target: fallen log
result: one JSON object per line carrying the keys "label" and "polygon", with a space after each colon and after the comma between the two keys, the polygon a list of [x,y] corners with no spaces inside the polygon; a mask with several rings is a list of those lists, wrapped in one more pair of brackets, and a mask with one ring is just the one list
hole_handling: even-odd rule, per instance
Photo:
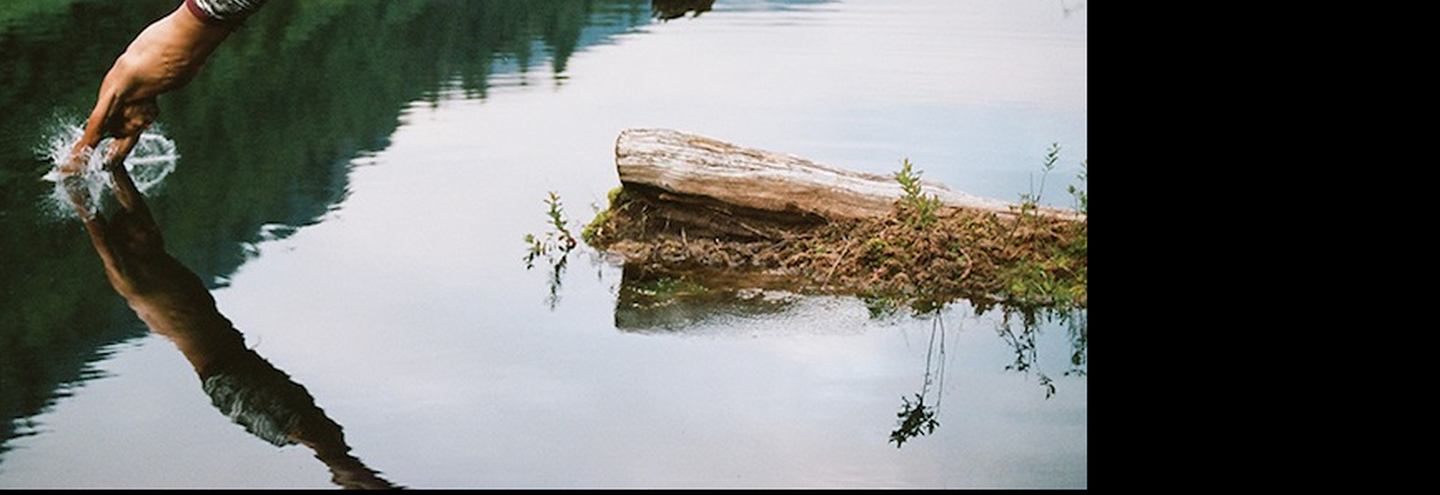
{"label": "fallen log", "polygon": [[[628,129],[621,132],[616,143],[616,165],[621,183],[629,189],[681,207],[669,211],[681,223],[695,222],[719,233],[765,237],[763,227],[738,221],[725,225],[709,225],[696,214],[687,215],[684,209],[707,210],[725,217],[754,219],[758,223],[806,224],[841,219],[877,218],[889,214],[904,191],[894,177],[839,169],[787,154],[746,148],[703,136],[668,129]],[[939,183],[923,181],[923,194],[937,196],[945,209],[969,209],[996,213],[1003,217],[1014,217],[1021,205],[955,191]],[[1085,218],[1077,212],[1041,207],[1035,213],[1046,217],[1077,220]]]}
{"label": "fallen log", "polygon": [[[660,280],[659,289],[674,288],[673,280],[713,280],[715,273],[734,274],[747,288],[776,282],[778,287],[803,293],[861,293],[887,306],[902,300],[918,310],[963,297],[978,305],[1007,304],[1028,307],[1085,307],[1087,299],[1088,221],[1078,212],[1020,205],[954,191],[934,182],[923,182],[923,194],[936,196],[942,204],[935,217],[914,215],[915,209],[896,205],[905,192],[894,177],[843,170],[789,155],[752,149],[673,130],[633,129],[622,132],[616,143],[616,165],[623,186],[611,192],[608,205],[581,231],[587,245],[625,260],[627,275],[633,268],[639,280]],[[648,295],[643,290],[634,302],[644,308]]]}

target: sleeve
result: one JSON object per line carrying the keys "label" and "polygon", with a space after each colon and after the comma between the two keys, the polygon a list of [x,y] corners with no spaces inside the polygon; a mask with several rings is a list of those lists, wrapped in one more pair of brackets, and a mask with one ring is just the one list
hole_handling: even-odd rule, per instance
{"label": "sleeve", "polygon": [[267,0],[185,0],[185,5],[191,12],[204,21],[219,24],[228,24],[240,22],[263,6]]}

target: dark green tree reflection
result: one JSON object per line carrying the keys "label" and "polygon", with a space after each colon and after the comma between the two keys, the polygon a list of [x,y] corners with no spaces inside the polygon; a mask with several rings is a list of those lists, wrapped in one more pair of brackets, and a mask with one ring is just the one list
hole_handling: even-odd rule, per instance
{"label": "dark green tree reflection", "polygon": [[[572,54],[652,21],[649,0],[408,0],[272,1],[226,41],[189,86],[161,100],[163,133],[176,142],[183,159],[149,203],[156,218],[166,226],[167,249],[212,288],[227,284],[227,277],[254,255],[253,244],[287,236],[320,220],[349,194],[351,159],[386,148],[404,110],[415,102],[488,97],[494,76],[552,68],[559,76]],[[25,419],[44,410],[72,384],[92,378],[85,365],[103,359],[108,345],[145,335],[146,330],[114,297],[95,265],[93,249],[74,235],[74,223],[55,221],[47,210],[52,184],[39,180],[54,164],[36,157],[33,148],[44,141],[47,125],[90,109],[104,73],[141,28],[175,7],[176,0],[9,1],[0,1],[0,199],[0,231],[26,233],[0,237],[0,357],[0,454],[15,436],[29,433]]]}
{"label": "dark green tree reflection", "polygon": [[243,336],[216,307],[215,301],[198,276],[166,251],[164,238],[142,196],[123,166],[112,166],[110,172],[118,208],[110,216],[90,208],[84,196],[87,178],[77,174],[64,181],[111,285],[153,332],[169,338],[189,361],[202,382],[203,389],[217,409],[253,435],[278,447],[300,444],[310,448],[332,473],[332,482],[346,488],[393,488],[392,484],[351,454],[340,425],[326,415],[305,388],[245,345]]}
{"label": "dark green tree reflection", "polygon": [[689,13],[693,17],[698,17],[703,13],[711,10],[715,0],[652,0],[653,15],[659,20],[666,21],[682,17]]}

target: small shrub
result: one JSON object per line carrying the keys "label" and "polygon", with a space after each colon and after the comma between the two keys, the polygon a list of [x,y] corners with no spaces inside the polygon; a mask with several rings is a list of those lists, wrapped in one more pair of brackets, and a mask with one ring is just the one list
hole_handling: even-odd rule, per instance
{"label": "small shrub", "polygon": [[[1076,199],[1077,209],[1080,213],[1088,215],[1088,194],[1086,190],[1077,188],[1075,185],[1070,185],[1068,189],[1069,193]],[[1088,159],[1082,162],[1082,170],[1077,176],[1082,183],[1088,183],[1087,179],[1088,171]]]}
{"label": "small shrub", "polygon": [[1021,194],[1021,207],[1022,211],[1033,210],[1038,207],[1040,201],[1043,195],[1045,179],[1054,168],[1059,156],[1060,146],[1056,143],[1052,143],[1046,153],[1042,167],[1042,174],[1038,191],[1034,188],[1033,174],[1031,177],[1031,189],[1029,193]]}
{"label": "small shrub", "polygon": [[547,213],[552,229],[541,236],[526,234],[523,239],[527,246],[528,251],[525,260],[527,269],[533,267],[534,260],[542,255],[551,259],[552,263],[558,267],[564,264],[565,256],[576,247],[577,242],[567,227],[560,198],[556,192],[550,192],[544,201],[547,206]]}
{"label": "small shrub", "polygon": [[907,159],[902,160],[902,167],[900,171],[894,174],[896,181],[901,185],[903,193],[899,203],[900,208],[906,212],[906,223],[912,227],[927,227],[933,224],[938,218],[936,214],[942,204],[937,195],[924,196],[920,178],[922,172],[913,170],[913,164]]}
{"label": "small shrub", "polygon": [[548,207],[547,214],[554,229],[553,233],[555,234],[563,249],[567,252],[574,248],[576,244],[576,240],[567,227],[563,211],[558,194],[552,191],[545,200]]}

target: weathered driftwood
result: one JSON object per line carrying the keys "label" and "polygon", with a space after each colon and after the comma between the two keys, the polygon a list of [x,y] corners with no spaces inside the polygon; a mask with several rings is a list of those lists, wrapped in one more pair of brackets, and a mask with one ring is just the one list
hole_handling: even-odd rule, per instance
{"label": "weathered driftwood", "polygon": [[[681,207],[671,208],[667,216],[681,222],[707,224],[700,216],[712,217],[708,223],[715,224],[715,214],[702,214],[704,210],[721,214],[724,226],[706,225],[719,233],[746,233],[764,237],[764,227],[745,224],[744,218],[756,219],[756,223],[811,223],[824,219],[848,219],[886,216],[904,192],[893,177],[846,170],[819,164],[791,155],[747,148],[692,134],[666,129],[630,129],[622,131],[616,143],[616,163],[620,180],[626,188]],[[930,181],[923,181],[923,193],[937,195],[944,207],[981,210],[1008,216],[1019,210],[1019,205],[960,192]],[[1037,213],[1047,216],[1080,219],[1084,217],[1072,211],[1042,208]],[[687,214],[687,208],[701,212]]]}

